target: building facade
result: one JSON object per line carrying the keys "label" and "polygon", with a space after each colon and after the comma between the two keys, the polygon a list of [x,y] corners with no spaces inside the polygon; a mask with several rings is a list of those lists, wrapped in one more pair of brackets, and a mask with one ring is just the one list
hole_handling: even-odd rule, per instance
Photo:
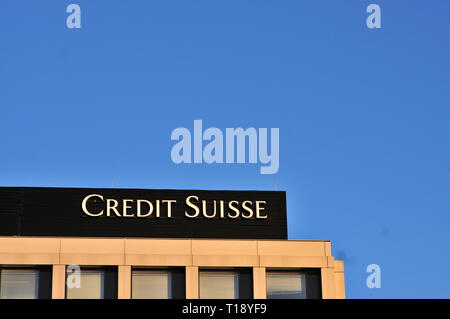
{"label": "building facade", "polygon": [[54,298],[159,299],[163,298],[192,299],[211,298],[215,299],[316,298],[330,299],[345,298],[344,269],[343,262],[333,259],[330,241],[287,240],[287,234],[284,192],[157,191],[143,190],[2,188],[0,194],[0,298]]}

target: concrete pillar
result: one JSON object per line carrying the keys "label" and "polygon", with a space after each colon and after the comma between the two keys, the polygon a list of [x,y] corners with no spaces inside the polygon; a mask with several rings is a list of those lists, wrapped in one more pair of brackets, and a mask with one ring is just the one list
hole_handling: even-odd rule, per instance
{"label": "concrete pillar", "polygon": [[199,297],[199,274],[198,267],[188,266],[186,268],[186,299],[198,299]]}
{"label": "concrete pillar", "polygon": [[336,282],[334,268],[321,268],[322,293],[322,298],[325,299],[335,299],[336,297],[336,289],[335,280]]}
{"label": "concrete pillar", "polygon": [[131,299],[131,282],[132,278],[131,273],[131,266],[123,265],[119,265],[118,268],[118,298],[121,299]]}
{"label": "concrete pillar", "polygon": [[65,299],[66,275],[66,265],[53,265],[52,278],[52,299]]}
{"label": "concrete pillar", "polygon": [[266,268],[264,267],[254,267],[253,270],[253,289],[254,299],[265,299],[267,298],[266,287]]}
{"label": "concrete pillar", "polygon": [[336,298],[339,299],[345,299],[346,297],[345,288],[344,267],[344,262],[342,261],[335,261],[335,272],[336,292]]}

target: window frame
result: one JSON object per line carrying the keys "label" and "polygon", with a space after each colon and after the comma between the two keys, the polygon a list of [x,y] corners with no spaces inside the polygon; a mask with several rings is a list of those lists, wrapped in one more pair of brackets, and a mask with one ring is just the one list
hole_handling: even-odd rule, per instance
{"label": "window frame", "polygon": [[266,274],[265,278],[266,282],[266,298],[269,299],[268,294],[268,286],[267,282],[268,282],[267,278],[269,273],[299,273],[305,275],[305,299],[322,299],[322,293],[321,272],[321,268],[296,268],[288,267],[290,268],[272,267],[266,267]]}
{"label": "window frame", "polygon": [[133,299],[133,271],[150,272],[164,272],[168,274],[169,278],[169,285],[168,289],[169,293],[168,299],[186,299],[186,282],[185,267],[156,267],[148,266],[150,267],[142,266],[135,266],[131,268],[131,292],[130,299]]}
{"label": "window frame", "polygon": [[[24,271],[37,271],[36,285],[37,295],[35,299],[52,299],[52,279],[53,265],[0,265],[0,272],[4,270],[10,270],[15,271],[13,270]],[[0,290],[1,288],[1,275],[0,277]]]}
{"label": "window frame", "polygon": [[[94,271],[103,272],[103,287],[101,287],[102,291],[101,292],[104,297],[99,299],[118,299],[118,266],[89,266],[81,265],[80,268],[80,272],[87,271]],[[67,283],[67,267],[70,265],[66,265],[65,278],[65,299],[69,299],[67,295],[68,294]]]}
{"label": "window frame", "polygon": [[201,267],[198,271],[198,295],[200,300],[201,292],[201,286],[200,281],[201,277],[201,273],[216,272],[232,272],[237,274],[237,285],[238,283],[236,300],[241,299],[254,299],[253,282],[253,267]]}

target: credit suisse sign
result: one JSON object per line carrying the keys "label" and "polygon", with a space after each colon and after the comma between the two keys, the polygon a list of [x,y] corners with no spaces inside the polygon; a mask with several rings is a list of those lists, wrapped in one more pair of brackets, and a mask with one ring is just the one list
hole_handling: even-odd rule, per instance
{"label": "credit suisse sign", "polygon": [[110,189],[72,188],[0,187],[0,236],[64,236],[87,237],[135,237],[158,238],[227,238],[258,239],[287,239],[286,202],[286,193],[282,191],[229,191],[187,190]]}

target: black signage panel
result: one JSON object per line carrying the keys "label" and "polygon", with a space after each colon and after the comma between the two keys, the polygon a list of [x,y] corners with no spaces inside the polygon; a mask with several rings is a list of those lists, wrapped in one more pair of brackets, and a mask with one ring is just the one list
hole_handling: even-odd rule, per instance
{"label": "black signage panel", "polygon": [[113,189],[70,188],[0,187],[0,236],[63,236],[86,237],[130,237],[165,238],[230,238],[253,239],[287,239],[286,202],[286,193],[282,191],[227,191],[181,190]]}

